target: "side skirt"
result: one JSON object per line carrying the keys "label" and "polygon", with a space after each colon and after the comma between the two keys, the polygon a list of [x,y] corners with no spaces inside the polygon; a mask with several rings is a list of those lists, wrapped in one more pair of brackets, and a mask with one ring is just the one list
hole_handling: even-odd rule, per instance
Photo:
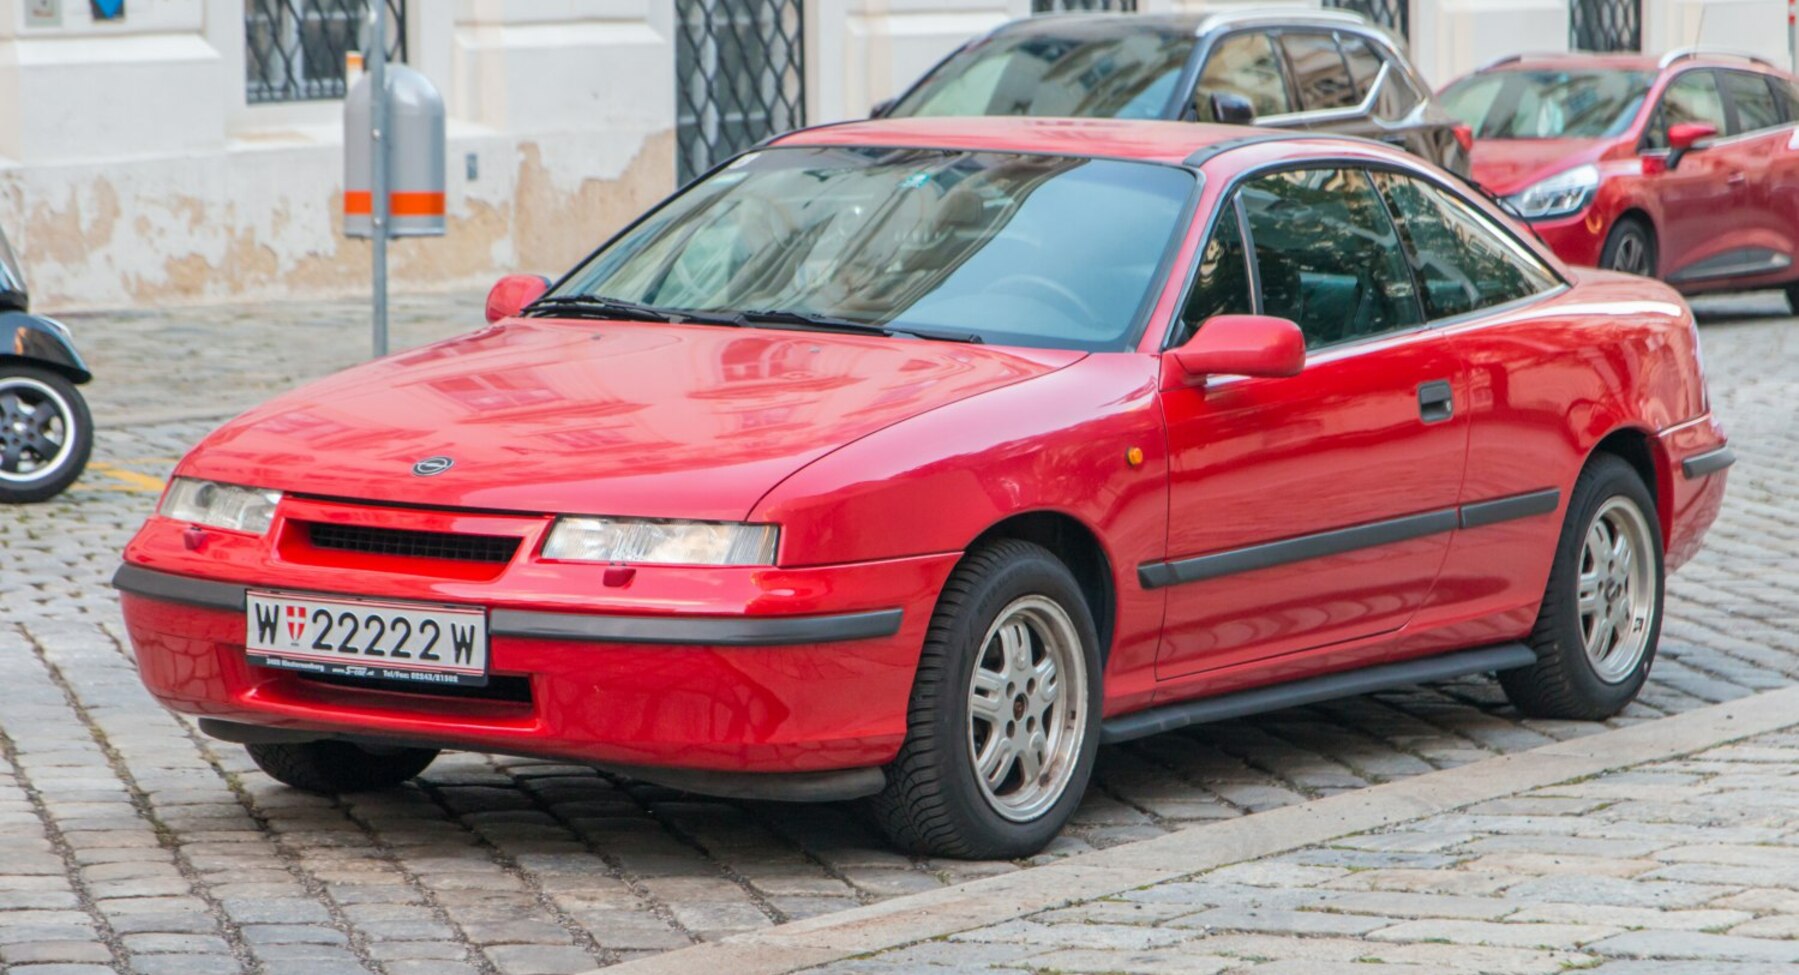
{"label": "side skirt", "polygon": [[1357,669],[1214,697],[1172,704],[1104,720],[1101,732],[1101,744],[1114,744],[1197,724],[1219,721],[1425,682],[1533,666],[1537,661],[1536,652],[1523,643],[1510,643],[1414,660]]}

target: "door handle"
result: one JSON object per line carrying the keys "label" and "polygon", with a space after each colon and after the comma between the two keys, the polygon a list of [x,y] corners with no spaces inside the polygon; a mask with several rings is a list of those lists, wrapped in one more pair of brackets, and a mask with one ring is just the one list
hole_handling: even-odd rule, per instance
{"label": "door handle", "polygon": [[1417,390],[1420,417],[1426,424],[1446,421],[1452,417],[1454,408],[1452,387],[1448,381],[1439,380],[1421,384]]}

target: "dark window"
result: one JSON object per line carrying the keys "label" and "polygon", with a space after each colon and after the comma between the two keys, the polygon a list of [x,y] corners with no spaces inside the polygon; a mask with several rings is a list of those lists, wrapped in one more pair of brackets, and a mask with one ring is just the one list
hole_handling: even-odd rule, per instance
{"label": "dark window", "polygon": [[1195,96],[1196,110],[1201,121],[1214,121],[1210,103],[1211,95],[1219,93],[1239,94],[1251,103],[1257,116],[1284,114],[1293,110],[1278,57],[1268,36],[1259,32],[1244,32],[1225,37],[1211,50],[1201,74]]}
{"label": "dark window", "polygon": [[1212,235],[1201,254],[1192,287],[1171,347],[1177,347],[1186,342],[1206,319],[1223,314],[1249,314],[1254,312],[1247,269],[1247,259],[1235,204],[1226,204]]}
{"label": "dark window", "polygon": [[1736,110],[1737,126],[1732,132],[1753,132],[1782,125],[1782,114],[1764,75],[1737,71],[1722,72],[1723,84]]}
{"label": "dark window", "polygon": [[1356,87],[1357,103],[1366,98],[1385,63],[1381,56],[1362,38],[1354,35],[1342,35],[1341,48]]}
{"label": "dark window", "polygon": [[[369,0],[248,0],[244,7],[246,98],[250,104],[342,98],[346,91],[346,53],[363,51],[364,25],[369,15]],[[406,5],[403,0],[389,0],[389,61],[406,61]]]}
{"label": "dark window", "polygon": [[889,114],[893,117],[1010,115],[1072,117],[1161,118],[1178,98],[1177,86],[1188,66],[1195,42],[1191,32],[1152,27],[1137,29],[1137,23],[1121,17],[1114,23],[1077,22],[1060,26],[1051,21],[999,34],[961,49],[904,97]]}
{"label": "dark window", "polygon": [[1422,289],[1425,309],[1433,321],[1513,301],[1554,287],[1556,277],[1520,244],[1464,202],[1425,181],[1387,172],[1378,172],[1373,175],[1398,221]]}
{"label": "dark window", "polygon": [[1334,37],[1319,33],[1282,33],[1279,38],[1293,75],[1300,108],[1312,111],[1355,106],[1360,100]]}
{"label": "dark window", "polygon": [[1710,70],[1693,70],[1680,75],[1669,84],[1645,136],[1646,144],[1649,148],[1668,148],[1667,133],[1670,126],[1688,122],[1713,125],[1720,134],[1727,131],[1726,115],[1721,95],[1715,75]]}
{"label": "dark window", "polygon": [[1783,119],[1789,123],[1799,123],[1799,84],[1782,78],[1770,76],[1768,79],[1782,112]]}
{"label": "dark window", "polygon": [[1262,177],[1246,184],[1240,192],[1260,281],[1263,313],[1297,321],[1310,349],[1415,326],[1424,321],[1394,226],[1368,175],[1360,169],[1290,170]]}

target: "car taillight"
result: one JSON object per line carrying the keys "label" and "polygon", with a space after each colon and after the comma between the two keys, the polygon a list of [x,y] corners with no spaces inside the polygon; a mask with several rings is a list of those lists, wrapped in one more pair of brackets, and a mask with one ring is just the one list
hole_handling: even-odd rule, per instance
{"label": "car taillight", "polygon": [[1462,124],[1451,127],[1455,138],[1465,152],[1472,152],[1474,141],[1474,132],[1470,126]]}

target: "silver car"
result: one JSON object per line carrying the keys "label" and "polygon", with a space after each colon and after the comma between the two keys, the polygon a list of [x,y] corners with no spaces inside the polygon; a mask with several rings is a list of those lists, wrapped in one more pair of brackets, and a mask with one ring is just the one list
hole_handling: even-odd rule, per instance
{"label": "silver car", "polygon": [[876,117],[1010,115],[1136,118],[1220,122],[1357,135],[1400,146],[1462,176],[1468,175],[1472,133],[1434,103],[1427,85],[1395,39],[1360,15],[1346,11],[1300,10],[1171,15],[1068,14],[1020,19],[968,41],[897,98],[875,108]]}

